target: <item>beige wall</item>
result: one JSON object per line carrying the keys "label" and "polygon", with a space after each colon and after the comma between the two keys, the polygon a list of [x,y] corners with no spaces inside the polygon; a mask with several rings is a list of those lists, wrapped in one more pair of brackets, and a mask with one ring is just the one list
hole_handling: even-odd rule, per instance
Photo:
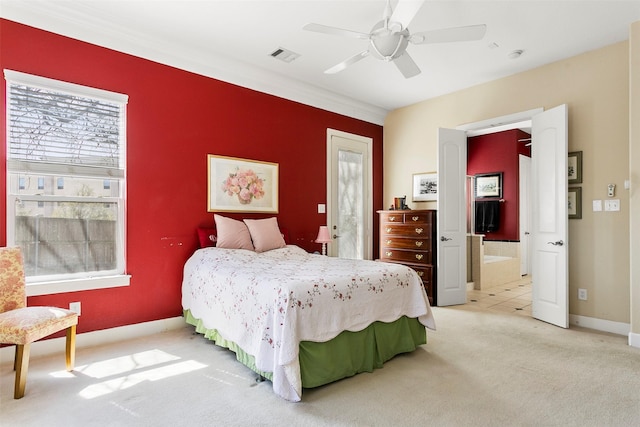
{"label": "beige wall", "polygon": [[631,332],[636,336],[629,338],[634,340],[633,346],[640,346],[639,336],[640,332],[640,20],[632,24],[630,35],[630,146],[629,158],[631,183],[630,200],[630,232],[631,248],[630,252],[631,264]]}
{"label": "beige wall", "polygon": [[[622,42],[539,68],[393,111],[387,116],[384,126],[384,204],[389,205],[394,196],[406,195],[411,208],[435,208],[433,202],[412,203],[411,198],[412,173],[436,171],[437,127],[454,128],[462,124],[479,121],[540,107],[547,109],[562,104],[567,104],[569,109],[569,151],[583,151],[582,220],[569,220],[569,314],[626,323],[630,323],[629,193],[623,185],[629,174],[629,42]],[[616,196],[621,202],[621,212],[591,212],[592,199],[607,199],[607,186],[610,182],[616,184]],[[588,289],[588,301],[577,301],[577,288]]]}

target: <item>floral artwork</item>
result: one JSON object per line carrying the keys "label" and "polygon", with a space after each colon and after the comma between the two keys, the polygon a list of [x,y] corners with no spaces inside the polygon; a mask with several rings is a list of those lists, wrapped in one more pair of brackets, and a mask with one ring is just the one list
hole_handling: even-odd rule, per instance
{"label": "floral artwork", "polygon": [[278,164],[223,156],[208,155],[208,212],[259,212],[278,213]]}
{"label": "floral artwork", "polygon": [[251,169],[244,170],[236,167],[236,172],[230,174],[223,183],[222,189],[230,196],[236,195],[241,204],[247,204],[251,203],[252,199],[261,199],[264,195],[264,179],[258,177],[256,173]]}

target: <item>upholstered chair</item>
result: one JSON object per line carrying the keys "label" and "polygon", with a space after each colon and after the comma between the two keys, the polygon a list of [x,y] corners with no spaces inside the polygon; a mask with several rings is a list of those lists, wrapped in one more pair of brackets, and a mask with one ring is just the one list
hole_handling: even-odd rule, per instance
{"label": "upholstered chair", "polygon": [[62,330],[66,329],[66,370],[72,371],[75,360],[75,339],[78,316],[75,312],[61,308],[40,306],[27,307],[24,269],[21,250],[16,247],[0,247],[0,344],[16,344],[14,364],[15,376],[14,399],[21,399],[24,395],[29,361],[30,343]]}

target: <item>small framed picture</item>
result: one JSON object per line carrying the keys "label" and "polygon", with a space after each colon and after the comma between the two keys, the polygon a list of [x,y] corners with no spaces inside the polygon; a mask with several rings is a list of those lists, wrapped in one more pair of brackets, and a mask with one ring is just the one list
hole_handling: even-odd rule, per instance
{"label": "small framed picture", "polygon": [[503,194],[502,184],[503,172],[493,172],[495,173],[477,174],[474,177],[475,184],[474,189],[475,198],[501,198]]}
{"label": "small framed picture", "polygon": [[568,184],[575,184],[582,183],[582,151],[577,151],[568,153]]}
{"label": "small framed picture", "polygon": [[582,219],[582,187],[573,187],[568,189],[568,211],[567,209],[569,219]]}
{"label": "small framed picture", "polygon": [[426,201],[437,201],[437,172],[430,172],[428,173],[419,173],[413,175],[413,202]]}

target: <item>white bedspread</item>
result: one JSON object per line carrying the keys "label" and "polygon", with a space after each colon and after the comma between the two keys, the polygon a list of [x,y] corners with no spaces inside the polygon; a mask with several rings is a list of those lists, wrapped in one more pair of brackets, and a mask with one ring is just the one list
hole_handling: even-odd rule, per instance
{"label": "white bedspread", "polygon": [[197,250],[185,264],[182,291],[182,306],[202,321],[206,328],[215,329],[226,339],[234,342],[255,358],[256,366],[259,370],[273,373],[273,387],[275,392],[287,400],[300,401],[302,393],[298,349],[300,341],[326,342],[345,330],[360,331],[375,321],[392,322],[403,316],[415,317],[428,328],[435,329],[435,324],[425,291],[415,271],[402,265],[370,261],[341,259],[308,253],[296,246],[290,246],[258,254],[249,250],[209,248]]}

